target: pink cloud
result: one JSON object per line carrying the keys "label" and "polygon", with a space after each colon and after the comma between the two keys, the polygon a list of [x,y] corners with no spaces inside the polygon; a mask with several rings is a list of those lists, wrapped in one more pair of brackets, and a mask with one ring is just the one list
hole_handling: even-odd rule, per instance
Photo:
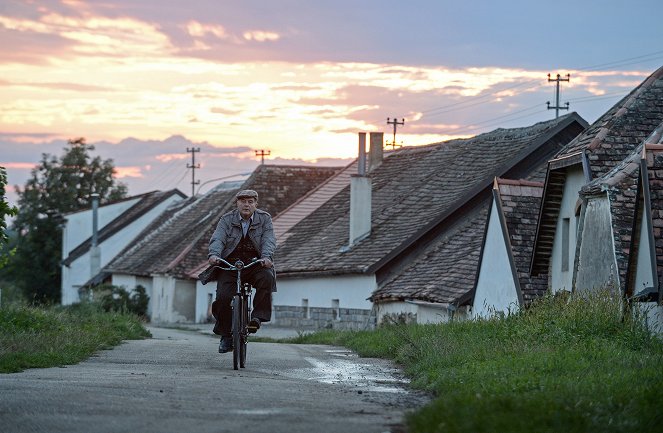
{"label": "pink cloud", "polygon": [[0,162],[0,166],[10,169],[30,170],[35,167],[36,164],[32,163],[18,162],[10,162],[8,163]]}
{"label": "pink cloud", "polygon": [[126,178],[143,178],[144,176],[142,172],[141,167],[133,166],[126,166],[122,167],[115,167],[115,177],[119,179]]}

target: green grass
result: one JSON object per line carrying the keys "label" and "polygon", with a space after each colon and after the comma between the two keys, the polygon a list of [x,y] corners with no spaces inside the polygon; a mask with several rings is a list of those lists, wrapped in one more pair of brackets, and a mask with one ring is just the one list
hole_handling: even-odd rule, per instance
{"label": "green grass", "polygon": [[0,373],[18,372],[28,368],[58,366],[77,363],[87,358],[97,351],[110,348],[127,339],[138,339],[151,336],[136,316],[117,313],[104,313],[93,304],[81,304],[69,307],[60,307],[40,308],[11,305],[0,309]]}
{"label": "green grass", "polygon": [[432,392],[435,397],[431,403],[406,418],[410,432],[663,432],[663,344],[647,332],[639,320],[622,320],[619,303],[603,295],[588,299],[546,298],[525,312],[499,320],[468,321],[437,325],[395,325],[382,327],[375,331],[348,332],[326,331],[297,337],[293,342],[344,345],[364,356],[390,358],[401,364],[415,387]]}

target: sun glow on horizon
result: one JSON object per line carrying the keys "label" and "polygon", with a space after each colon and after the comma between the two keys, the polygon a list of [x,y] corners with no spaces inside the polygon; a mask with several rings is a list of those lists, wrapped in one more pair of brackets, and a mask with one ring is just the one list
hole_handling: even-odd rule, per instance
{"label": "sun glow on horizon", "polygon": [[[119,141],[127,137],[162,140],[176,134],[220,148],[237,146],[264,147],[266,142],[278,157],[312,160],[324,157],[349,158],[356,154],[356,131],[382,130],[389,139],[385,117],[395,107],[403,111],[399,116],[409,115],[401,136],[406,144],[424,144],[460,137],[460,120],[451,121],[424,108],[459,104],[467,97],[487,96],[483,105],[495,104],[496,109],[522,109],[522,104],[503,101],[514,96],[538,92],[545,86],[545,71],[498,67],[458,68],[351,62],[227,62],[186,54],[197,42],[209,48],[210,38],[234,44],[261,44],[279,41],[285,36],[275,31],[250,28],[234,33],[226,26],[188,19],[180,25],[180,30],[193,39],[178,45],[158,25],[134,18],[98,16],[86,8],[77,16],[68,16],[43,8],[40,16],[21,19],[0,15],[0,28],[25,34],[48,35],[66,42],[55,47],[38,62],[0,61],[0,130],[13,133],[85,136],[91,142],[100,140]],[[575,77],[569,87],[598,96],[606,93],[599,80],[611,80],[611,88],[626,89],[643,76],[639,73],[569,71]]]}

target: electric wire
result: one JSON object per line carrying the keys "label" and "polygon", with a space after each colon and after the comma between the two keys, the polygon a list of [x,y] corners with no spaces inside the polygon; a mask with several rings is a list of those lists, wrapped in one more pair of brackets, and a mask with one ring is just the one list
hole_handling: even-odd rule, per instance
{"label": "electric wire", "polygon": [[192,168],[187,168],[186,170],[180,179],[174,184],[174,188],[177,188],[179,185],[184,179],[187,175],[191,169]]}
{"label": "electric wire", "polygon": [[[422,118],[428,118],[437,116],[437,115],[464,109],[483,104],[483,100],[487,99],[505,91],[515,89],[530,84],[541,82],[538,78],[524,81],[504,87],[499,88],[494,91],[473,97],[466,98],[465,100],[421,111]],[[663,58],[663,50],[619,60],[580,68],[570,68],[573,70],[587,72],[598,71],[617,66],[624,66],[657,60]],[[526,89],[508,96],[513,97],[522,94]]]}
{"label": "electric wire", "polygon": [[[446,113],[458,111],[480,105],[487,104],[486,100],[503,92],[541,81],[537,79],[524,81],[494,90],[494,91],[449,104],[421,111],[422,116],[419,120],[432,118]],[[663,58],[663,50],[627,58],[580,68],[572,68],[572,70],[587,72],[598,71],[619,66],[624,66],[647,63]],[[462,134],[483,129],[493,124],[498,120],[507,120],[508,122],[529,117],[548,110],[542,110],[523,116],[512,118],[511,117],[516,114],[528,111],[540,106],[538,103],[536,106],[529,107],[496,117],[492,117],[483,121],[475,123],[471,126],[461,131],[454,131],[455,134]],[[609,94],[588,96],[570,99],[569,102],[576,104],[580,104],[615,98],[619,96],[623,97],[627,92],[614,92]],[[509,98],[520,95],[530,89],[523,89],[503,98]]]}

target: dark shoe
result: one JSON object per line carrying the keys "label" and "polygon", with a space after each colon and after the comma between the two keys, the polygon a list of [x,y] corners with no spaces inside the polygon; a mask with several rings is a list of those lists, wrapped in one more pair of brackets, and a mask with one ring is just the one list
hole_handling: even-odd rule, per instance
{"label": "dark shoe", "polygon": [[248,326],[248,332],[251,333],[256,333],[260,327],[261,325],[261,320],[257,318],[253,318],[249,321]]}
{"label": "dark shoe", "polygon": [[228,337],[223,337],[225,338],[221,338],[219,348],[219,353],[225,353],[233,351],[233,345],[232,338]]}

